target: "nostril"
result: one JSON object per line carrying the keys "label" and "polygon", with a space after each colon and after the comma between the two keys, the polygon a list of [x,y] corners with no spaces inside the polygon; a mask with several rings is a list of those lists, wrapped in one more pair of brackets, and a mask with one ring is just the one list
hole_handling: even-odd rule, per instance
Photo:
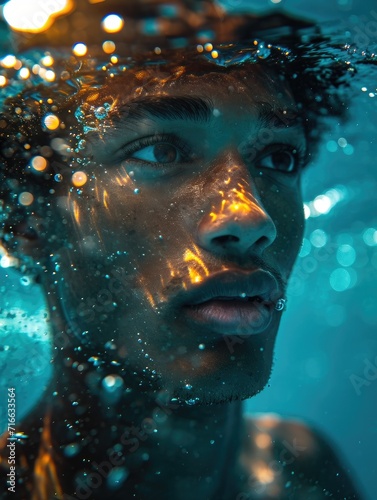
{"label": "nostril", "polygon": [[222,236],[218,236],[214,238],[213,237],[213,242],[218,245],[221,246],[225,246],[231,243],[238,243],[240,240],[241,239],[233,235],[224,235]]}

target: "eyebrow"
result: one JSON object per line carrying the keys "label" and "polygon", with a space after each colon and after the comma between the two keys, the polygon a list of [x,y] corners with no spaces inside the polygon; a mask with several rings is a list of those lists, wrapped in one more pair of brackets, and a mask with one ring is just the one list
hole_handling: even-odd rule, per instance
{"label": "eyebrow", "polygon": [[[209,122],[213,115],[214,106],[211,100],[199,97],[183,96],[152,96],[137,99],[123,106],[119,107],[117,111],[119,118],[122,123],[126,120],[139,120],[144,118],[153,117],[163,120],[189,120],[195,122]],[[116,122],[118,120],[114,117]]]}
{"label": "eyebrow", "polygon": [[284,108],[277,108],[273,107],[268,103],[260,102],[262,103],[258,103],[259,113],[258,119],[261,128],[265,127],[272,128],[287,128],[296,127],[302,125],[302,117],[298,111],[294,109],[290,108],[282,109]]}

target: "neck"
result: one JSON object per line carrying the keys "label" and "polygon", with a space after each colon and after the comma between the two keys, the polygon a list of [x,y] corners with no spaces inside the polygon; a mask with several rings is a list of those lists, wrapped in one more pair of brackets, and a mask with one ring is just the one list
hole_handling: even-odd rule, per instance
{"label": "neck", "polygon": [[57,375],[51,391],[51,407],[48,425],[54,460],[57,468],[57,479],[64,491],[78,498],[119,498],[160,498],[156,492],[161,492],[161,498],[178,498],[182,500],[192,498],[193,494],[198,498],[218,498],[226,486],[224,479],[231,485],[235,476],[235,466],[241,445],[242,423],[240,402],[205,406],[191,406],[170,401],[166,392],[149,386],[141,380],[135,383],[136,375],[125,369],[107,362],[102,365],[84,351],[72,348],[61,351],[55,362]]}

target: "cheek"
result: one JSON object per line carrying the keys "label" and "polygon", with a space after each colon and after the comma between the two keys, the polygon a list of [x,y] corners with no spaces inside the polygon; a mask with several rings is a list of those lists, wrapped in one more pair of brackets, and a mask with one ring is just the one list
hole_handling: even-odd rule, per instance
{"label": "cheek", "polygon": [[288,276],[296,259],[301,245],[304,232],[305,222],[301,193],[301,189],[298,183],[294,185],[284,185],[275,183],[265,191],[264,204],[277,229],[277,236],[275,241],[268,251],[273,253],[276,260],[277,264]]}

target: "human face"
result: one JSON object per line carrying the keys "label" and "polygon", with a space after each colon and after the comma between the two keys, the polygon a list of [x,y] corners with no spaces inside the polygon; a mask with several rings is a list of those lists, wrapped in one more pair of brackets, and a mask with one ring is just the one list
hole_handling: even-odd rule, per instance
{"label": "human face", "polygon": [[[305,148],[305,138],[287,84],[255,67],[254,71],[234,70],[226,74],[212,73],[199,77],[187,75],[150,88],[132,99],[121,78],[110,87],[113,98],[108,116],[100,119],[98,129],[87,134],[84,155],[87,180],[83,187],[64,194],[58,205],[58,215],[65,217],[69,244],[60,253],[60,279],[55,281],[67,317],[72,317],[89,339],[92,350],[105,358],[107,353],[121,365],[130,367],[135,374],[165,389],[174,397],[197,402],[210,402],[249,397],[262,389],[269,377],[274,343],[281,315],[275,308],[276,301],[284,296],[285,286],[300,246],[303,230],[302,200],[300,193],[300,156]],[[94,96],[85,104],[93,109],[105,108],[100,96]]]}

